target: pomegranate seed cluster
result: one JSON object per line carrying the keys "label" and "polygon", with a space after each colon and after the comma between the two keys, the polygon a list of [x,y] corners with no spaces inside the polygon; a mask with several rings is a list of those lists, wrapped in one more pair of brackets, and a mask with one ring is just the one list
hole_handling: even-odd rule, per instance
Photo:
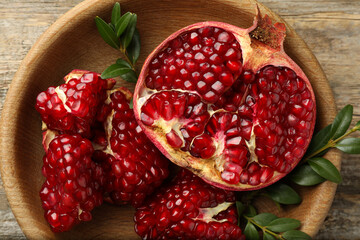
{"label": "pomegranate seed cluster", "polygon": [[102,188],[105,178],[102,168],[96,164],[90,159],[94,150],[90,141],[78,135],[71,135],[63,134],[55,137],[50,143],[46,153],[43,159],[44,164],[42,170],[42,172],[46,180],[41,189],[40,196],[45,213],[45,217],[54,232],[60,232],[68,230],[81,221],[88,221],[93,218],[90,212],[93,208],[102,204]]}
{"label": "pomegranate seed cluster", "polygon": [[206,183],[198,177],[183,168],[170,184],[162,188],[140,207],[136,211],[134,218],[135,224],[135,230],[142,239],[226,239],[245,239],[240,228],[237,224],[237,214],[235,206],[235,196],[233,192],[219,189]]}
{"label": "pomegranate seed cluster", "polygon": [[154,191],[168,175],[168,161],[144,134],[135,119],[133,109],[128,105],[132,96],[130,91],[124,88],[111,90],[115,82],[113,79],[104,80],[100,78],[99,74],[82,70],[75,70],[65,77],[66,83],[58,87],[51,87],[38,95],[36,106],[46,126],[43,136],[43,145],[46,153],[44,157],[43,174],[46,178],[40,193],[42,204],[45,211],[45,217],[54,232],[68,231],[75,225],[82,221],[88,221],[92,219],[91,210],[102,203],[103,199],[114,204],[130,204],[137,206],[144,202],[145,197]]}
{"label": "pomegranate seed cluster", "polygon": [[[295,160],[301,158],[305,152],[305,148],[311,136],[310,128],[311,123],[314,119],[314,103],[303,79],[297,77],[294,71],[288,68],[281,67],[267,66],[259,71],[255,74],[249,71],[245,71],[224,96],[215,105],[215,109],[224,109],[228,111],[237,111],[240,117],[248,121],[250,128],[253,127],[255,138],[255,152],[258,162],[250,163],[248,169],[242,172],[238,169],[232,173],[223,172],[223,175],[227,174],[228,179],[236,182],[247,183],[254,185],[266,182],[277,171],[283,173],[287,173],[291,170]],[[225,162],[238,163],[235,158],[230,158]],[[249,141],[250,134],[241,136],[245,139]],[[239,164],[243,169],[246,165]]]}
{"label": "pomegranate seed cluster", "polygon": [[[262,52],[262,48],[251,51],[246,46],[248,40],[243,40],[244,36],[216,27],[202,27],[185,31],[171,39],[148,59],[143,73],[143,80],[136,88],[138,118],[150,139],[174,162],[181,166],[186,166],[202,176],[207,175],[211,183],[217,175],[221,178],[215,181],[229,189],[245,189],[268,185],[271,181],[289,173],[303,156],[310,141],[315,121],[315,103],[311,86],[291,68],[258,63],[275,49]],[[244,58],[260,52],[257,60]],[[252,65],[261,66],[257,69],[252,69]],[[260,43],[254,42],[250,47],[254,47]],[[270,55],[272,59],[278,55]]]}
{"label": "pomegranate seed cluster", "polygon": [[180,89],[190,91],[195,91],[206,101],[211,103],[216,102],[219,96],[224,93],[225,89],[232,85],[241,72],[242,67],[240,46],[231,33],[218,28],[207,27],[196,29],[181,35],[170,42],[167,48],[160,52],[150,63],[148,76],[145,81],[147,88],[159,90]]}
{"label": "pomegranate seed cluster", "polygon": [[[75,70],[65,78],[66,82],[58,87],[51,87],[39,94],[36,100],[36,110],[41,114],[42,120],[47,126],[47,128],[65,133],[74,134],[78,133],[85,137],[91,137],[91,128],[94,122],[98,108],[104,100],[106,94],[106,90],[110,89],[114,86],[115,82],[113,79],[105,80],[101,79],[99,74],[92,72],[85,71],[81,74],[81,70]],[[80,77],[77,75],[80,73]]]}
{"label": "pomegranate seed cluster", "polygon": [[[168,161],[157,149],[145,135],[135,119],[133,111],[129,106],[129,102],[124,94],[121,90],[117,90],[110,95],[110,104],[104,104],[100,110],[102,116],[98,116],[98,118],[109,124],[105,129],[111,129],[111,133],[109,133],[110,141],[108,150],[98,150],[95,154],[95,160],[101,163],[107,176],[108,181],[106,183],[105,190],[109,196],[112,202],[119,204],[130,203],[134,206],[137,206],[143,202],[146,196],[152,193],[162,182],[168,175]],[[110,122],[105,120],[110,118]]]}

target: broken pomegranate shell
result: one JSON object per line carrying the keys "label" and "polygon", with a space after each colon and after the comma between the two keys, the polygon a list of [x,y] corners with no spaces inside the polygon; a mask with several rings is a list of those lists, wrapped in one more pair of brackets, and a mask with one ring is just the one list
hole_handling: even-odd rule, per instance
{"label": "broken pomegranate shell", "polygon": [[258,12],[252,27],[245,29],[221,22],[202,22],[185,27],[167,38],[150,54],[143,66],[134,94],[134,112],[139,124],[149,138],[165,156],[178,165],[187,168],[211,184],[221,188],[241,191],[263,188],[279,180],[291,171],[302,158],[308,146],[314,129],[316,114],[315,98],[310,82],[298,65],[284,52],[283,45],[286,30],[284,24],[279,23],[273,24],[268,16],[263,17]]}
{"label": "broken pomegranate shell", "polygon": [[171,183],[159,189],[141,206],[137,208],[134,218],[135,224],[135,230],[142,239],[179,239],[198,240],[213,239],[240,240],[245,238],[238,224],[238,216],[235,204],[235,196],[234,192],[217,188],[204,182],[198,177],[185,169],[181,169],[179,173]]}
{"label": "broken pomegranate shell", "polygon": [[98,73],[82,70],[75,69],[64,77],[65,83],[57,87],[49,87],[46,91],[42,92],[37,96],[36,103],[36,109],[41,115],[42,120],[45,124],[43,130],[49,129],[59,131],[60,133],[77,134],[88,138],[92,136],[91,128],[94,123],[96,112],[102,104],[106,97],[106,90],[111,89],[115,84],[115,79],[102,79]]}
{"label": "broken pomegranate shell", "polygon": [[127,89],[122,87],[117,89],[107,91],[106,96],[106,100],[99,110],[96,117],[99,122],[103,124],[103,132],[97,131],[93,140],[95,150],[93,158],[96,162],[100,163],[104,170],[106,180],[104,185],[105,201],[117,204],[125,204],[129,203],[134,206],[138,206],[143,203],[145,197],[152,193],[167,177],[169,173],[168,168],[168,161],[146,136],[141,128],[135,120],[134,113],[129,104],[133,94]]}

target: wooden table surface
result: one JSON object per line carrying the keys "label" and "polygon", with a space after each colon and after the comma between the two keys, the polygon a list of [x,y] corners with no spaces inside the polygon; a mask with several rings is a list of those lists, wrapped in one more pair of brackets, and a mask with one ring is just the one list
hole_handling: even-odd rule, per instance
{"label": "wooden table surface", "polygon": [[[360,0],[309,0],[305,1],[295,0],[259,0],[264,4],[284,18],[306,42],[317,58],[322,66],[333,90],[338,110],[348,104],[354,104],[354,121],[360,121],[360,60]],[[1,109],[10,83],[21,61],[40,35],[60,16],[82,0],[0,0],[0,111]],[[344,181],[338,187],[334,202],[322,228],[315,239],[360,239],[360,156],[352,156],[343,154],[341,173]],[[11,211],[0,178],[0,239],[21,239],[25,238]]]}

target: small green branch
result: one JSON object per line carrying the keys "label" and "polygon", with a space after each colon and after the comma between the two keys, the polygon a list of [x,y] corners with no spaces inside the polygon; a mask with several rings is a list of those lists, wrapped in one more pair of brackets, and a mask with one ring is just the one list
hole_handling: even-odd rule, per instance
{"label": "small green branch", "polygon": [[136,74],[137,75],[136,71],[136,67],[135,66],[129,58],[128,54],[127,53],[126,49],[124,49],[121,45],[119,51],[124,55],[126,60],[130,65],[132,69]]}
{"label": "small green branch", "polygon": [[360,127],[356,126],[347,132],[342,136],[334,140],[330,139],[327,144],[318,150],[308,156],[301,161],[300,164],[304,164],[305,163],[310,159],[322,152],[328,149],[328,148],[332,148],[335,147],[336,143],[337,143],[354,132],[359,130],[359,128]]}
{"label": "small green branch", "polygon": [[253,220],[254,219],[245,215],[243,215],[246,220],[250,222],[254,225],[261,229],[262,231],[267,233],[273,236],[277,239],[283,240],[287,240],[284,238],[280,235],[275,233],[270,230],[265,226],[263,226],[257,223]]}

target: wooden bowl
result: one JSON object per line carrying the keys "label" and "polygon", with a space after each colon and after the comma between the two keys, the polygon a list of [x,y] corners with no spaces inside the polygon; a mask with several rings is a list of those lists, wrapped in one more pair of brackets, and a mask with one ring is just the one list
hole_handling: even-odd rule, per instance
{"label": "wooden bowl", "polygon": [[[93,17],[98,16],[108,20],[115,0],[86,0],[68,12],[52,25],[40,38],[23,61],[11,84],[2,113],[0,146],[1,174],[9,202],[13,212],[26,237],[30,239],[77,239],[81,238],[102,239],[138,239],[133,229],[133,208],[126,206],[113,206],[105,204],[93,211],[93,220],[79,225],[69,232],[61,234],[53,234],[43,216],[43,212],[38,192],[44,180],[41,174],[42,158],[44,153],[41,143],[41,119],[34,107],[37,94],[50,86],[59,85],[62,81],[62,77],[75,68],[101,72],[119,57],[119,53],[105,44],[97,32]],[[142,64],[147,55],[164,39],[173,32],[185,26],[196,22],[208,20],[227,22],[242,27],[249,27],[253,22],[256,0],[219,0],[197,1],[190,0],[174,1],[140,0],[120,0],[122,11],[131,11],[138,14],[138,26],[142,41],[140,64]],[[333,96],[325,75],[316,59],[303,41],[290,26],[287,25],[287,37],[285,43],[286,52],[300,65],[312,83],[317,98],[318,114],[318,127],[323,127],[331,122],[335,114],[335,106]],[[281,216],[287,216],[302,220],[302,230],[313,236],[317,233],[331,205],[336,188],[335,184],[328,182],[315,187],[299,188],[303,201],[300,205],[287,207],[280,211],[272,204],[265,200],[258,201],[256,205],[260,211],[272,211]],[[262,12],[268,14],[274,21],[285,22],[280,17],[262,5],[258,4]],[[327,156],[336,166],[340,167],[340,154],[330,151]],[[134,85],[119,80],[119,85],[126,86],[133,90]]]}

